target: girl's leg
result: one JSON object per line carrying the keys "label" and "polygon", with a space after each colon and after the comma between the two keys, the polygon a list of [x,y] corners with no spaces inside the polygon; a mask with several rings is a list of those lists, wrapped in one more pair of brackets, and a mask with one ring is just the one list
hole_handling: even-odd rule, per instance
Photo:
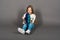
{"label": "girl's leg", "polygon": [[31,31],[34,27],[34,24],[32,23],[30,23],[28,29],[29,30]]}
{"label": "girl's leg", "polygon": [[25,31],[27,27],[26,23],[25,25],[24,23],[23,28],[18,28],[18,32],[23,33],[21,34],[25,34]]}
{"label": "girl's leg", "polygon": [[27,24],[24,24],[22,28],[22,30],[23,28],[26,32]]}
{"label": "girl's leg", "polygon": [[30,34],[31,30],[34,28],[34,24],[32,23],[30,23],[27,31],[25,32],[29,34]]}

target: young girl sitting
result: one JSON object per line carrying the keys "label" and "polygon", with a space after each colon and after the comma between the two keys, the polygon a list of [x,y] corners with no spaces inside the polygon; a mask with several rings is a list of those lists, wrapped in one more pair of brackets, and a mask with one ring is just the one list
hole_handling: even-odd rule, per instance
{"label": "young girl sitting", "polygon": [[23,27],[22,28],[18,28],[18,32],[22,33],[23,34],[28,33],[26,34],[30,34],[32,30],[34,27],[34,22],[36,18],[36,16],[33,11],[33,7],[30,5],[28,5],[26,12],[23,16],[22,18],[23,20]]}

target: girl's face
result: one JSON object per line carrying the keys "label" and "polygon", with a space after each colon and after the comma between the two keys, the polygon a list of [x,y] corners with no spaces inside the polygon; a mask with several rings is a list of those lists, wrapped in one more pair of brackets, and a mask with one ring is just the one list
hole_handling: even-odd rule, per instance
{"label": "girl's face", "polygon": [[32,12],[32,10],[30,6],[28,9],[28,13],[31,14]]}

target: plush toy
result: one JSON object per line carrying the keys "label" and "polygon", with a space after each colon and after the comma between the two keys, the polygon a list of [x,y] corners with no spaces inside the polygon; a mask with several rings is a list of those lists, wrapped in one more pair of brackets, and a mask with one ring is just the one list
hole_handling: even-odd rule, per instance
{"label": "plush toy", "polygon": [[29,24],[30,22],[30,14],[28,13],[26,13],[26,17],[25,18],[26,24]]}
{"label": "plush toy", "polygon": [[30,23],[30,14],[28,13],[26,13],[26,15],[25,19],[27,27],[26,30],[27,30]]}

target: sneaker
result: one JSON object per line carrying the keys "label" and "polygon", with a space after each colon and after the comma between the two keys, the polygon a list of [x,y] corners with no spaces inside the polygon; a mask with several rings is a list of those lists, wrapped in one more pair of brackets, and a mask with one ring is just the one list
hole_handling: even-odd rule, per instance
{"label": "sneaker", "polygon": [[25,30],[21,28],[18,28],[18,32],[22,34],[25,34]]}
{"label": "sneaker", "polygon": [[29,30],[27,30],[26,33],[30,34],[31,31]]}

